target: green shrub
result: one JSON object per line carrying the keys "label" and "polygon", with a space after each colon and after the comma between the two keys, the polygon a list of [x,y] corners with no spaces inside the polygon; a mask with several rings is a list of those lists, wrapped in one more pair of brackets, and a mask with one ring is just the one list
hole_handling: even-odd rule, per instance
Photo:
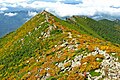
{"label": "green shrub", "polygon": [[62,30],[52,30],[50,34],[52,35],[53,34],[57,34],[62,33]]}

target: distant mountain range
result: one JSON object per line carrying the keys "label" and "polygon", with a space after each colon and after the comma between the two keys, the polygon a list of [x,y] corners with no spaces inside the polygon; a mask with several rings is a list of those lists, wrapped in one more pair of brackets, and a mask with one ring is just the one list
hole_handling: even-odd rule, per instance
{"label": "distant mountain range", "polygon": [[106,19],[98,21],[92,19],[85,16],[75,16],[71,17],[66,20],[61,20],[61,19],[46,11],[43,11],[32,18],[16,30],[8,34],[1,38],[0,39],[0,80],[119,80],[120,78],[120,43],[120,38],[119,34],[120,34],[119,20],[113,21],[106,20]]}
{"label": "distant mountain range", "polygon": [[[9,12],[0,13],[0,37],[4,36],[4,35],[17,29],[21,26],[32,17],[35,15],[32,15],[32,11],[30,16],[29,14],[29,11],[7,11]],[[36,11],[35,11],[36,13],[38,12]],[[33,12],[34,14],[34,11]]]}
{"label": "distant mountain range", "polygon": [[[37,10],[29,9],[25,10],[27,9],[18,8],[14,9],[16,8],[10,8],[12,7],[8,8],[11,9],[4,12],[0,12],[0,37],[4,36],[6,34],[15,30],[21,26],[28,20],[35,15],[34,14],[35,13],[37,13],[41,11],[42,10]],[[99,20],[105,19],[109,19],[111,22],[111,20],[114,21],[115,19],[119,19],[119,17],[116,17],[100,13],[99,14],[92,16],[90,16],[88,17],[94,19],[98,21]],[[67,16],[63,17],[57,16],[60,18],[66,20],[64,19],[69,18],[72,16]],[[9,13],[14,14],[16,13],[17,14],[12,16],[8,15],[11,14]],[[29,15],[29,12],[34,13],[32,14],[34,15]]]}

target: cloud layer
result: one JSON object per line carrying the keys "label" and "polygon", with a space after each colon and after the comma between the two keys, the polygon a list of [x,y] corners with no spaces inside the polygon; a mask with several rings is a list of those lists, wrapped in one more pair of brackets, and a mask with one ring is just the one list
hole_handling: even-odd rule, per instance
{"label": "cloud layer", "polygon": [[28,16],[32,17],[36,15],[37,14],[39,13],[35,12],[29,11],[28,14]]}
{"label": "cloud layer", "polygon": [[18,14],[16,13],[6,13],[3,15],[11,17],[13,16],[16,16]]}
{"label": "cloud layer", "polygon": [[75,1],[71,0],[10,0],[12,1],[8,0],[0,0],[0,11],[3,11],[8,10],[8,7],[20,7],[26,9],[37,9],[42,10],[44,9],[50,12],[52,12],[52,13],[62,17],[66,16],[79,15],[83,15],[92,16],[102,14],[107,14],[113,16],[118,16],[119,18],[120,14],[120,0],[73,0]]}

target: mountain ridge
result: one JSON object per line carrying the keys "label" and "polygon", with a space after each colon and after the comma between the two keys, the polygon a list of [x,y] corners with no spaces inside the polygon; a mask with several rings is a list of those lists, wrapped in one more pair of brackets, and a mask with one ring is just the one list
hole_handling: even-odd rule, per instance
{"label": "mountain ridge", "polygon": [[[46,11],[43,11],[31,19],[18,29],[15,31],[9,34],[1,39],[0,48],[0,79],[6,79],[11,80],[16,79],[21,80],[25,79],[26,80],[38,80],[36,79],[45,80],[65,80],[63,79],[69,80],[73,80],[98,79],[119,79],[120,75],[117,75],[117,70],[119,73],[120,66],[119,68],[120,54],[120,46],[117,46],[112,43],[108,41],[97,38],[98,37],[91,36],[82,30],[77,26],[73,24],[69,24],[67,21],[61,20],[50,13]],[[110,75],[107,75],[107,74],[104,69],[104,68],[109,72]],[[113,77],[109,76],[111,75],[116,75],[118,77]],[[109,68],[105,68],[107,65],[108,67]],[[112,70],[114,73],[112,74]],[[111,66],[109,65],[114,64]]]}
{"label": "mountain ridge", "polygon": [[[88,34],[90,34],[94,36],[95,37],[94,35],[96,34],[100,37],[97,38],[103,37],[100,39],[106,39],[104,40],[110,41],[114,43],[118,43],[119,44],[120,43],[120,39],[119,34],[120,36],[119,25],[120,25],[118,20],[118,23],[114,21],[105,20],[107,19],[97,21],[92,19],[85,16],[74,16],[70,18],[74,18],[75,21],[76,19],[75,25],[77,25],[81,27],[84,26],[82,27],[86,28],[87,33],[88,32],[93,32]],[[69,19],[68,22],[70,21]]]}

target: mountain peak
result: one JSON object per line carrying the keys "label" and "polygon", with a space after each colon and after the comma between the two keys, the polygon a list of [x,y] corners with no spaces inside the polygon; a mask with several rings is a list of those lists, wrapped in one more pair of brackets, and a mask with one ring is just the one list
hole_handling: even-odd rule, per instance
{"label": "mountain peak", "polygon": [[45,15],[46,14],[50,14],[48,11],[44,10],[39,14]]}

